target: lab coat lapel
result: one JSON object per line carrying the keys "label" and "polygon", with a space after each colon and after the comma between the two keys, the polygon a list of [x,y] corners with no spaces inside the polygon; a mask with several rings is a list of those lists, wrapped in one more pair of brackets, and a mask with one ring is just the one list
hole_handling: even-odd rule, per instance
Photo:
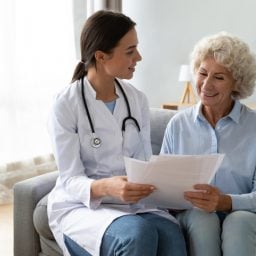
{"label": "lab coat lapel", "polygon": [[97,126],[100,130],[103,126],[107,127],[111,127],[116,131],[117,135],[122,135],[121,130],[122,119],[121,121],[122,114],[123,110],[118,108],[123,108],[122,104],[120,101],[120,91],[116,88],[118,96],[119,96],[116,101],[116,106],[115,106],[113,114],[111,113],[103,101],[99,100],[96,99],[96,93],[95,91],[87,79],[85,79],[85,87],[86,95],[87,95],[86,99],[88,103],[88,106],[92,121],[94,125],[95,132],[97,132]]}

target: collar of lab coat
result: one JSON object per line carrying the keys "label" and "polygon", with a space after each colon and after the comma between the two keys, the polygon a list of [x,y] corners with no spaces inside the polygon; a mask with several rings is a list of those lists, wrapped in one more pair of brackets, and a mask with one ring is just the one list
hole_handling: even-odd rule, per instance
{"label": "collar of lab coat", "polygon": [[[95,90],[89,81],[87,77],[85,77],[84,80],[84,84],[87,84],[88,89],[93,97],[96,99],[96,92]],[[122,96],[121,90],[120,89],[115,82],[115,91],[119,98],[120,98],[120,94]],[[121,81],[119,79],[119,81],[121,85]]]}

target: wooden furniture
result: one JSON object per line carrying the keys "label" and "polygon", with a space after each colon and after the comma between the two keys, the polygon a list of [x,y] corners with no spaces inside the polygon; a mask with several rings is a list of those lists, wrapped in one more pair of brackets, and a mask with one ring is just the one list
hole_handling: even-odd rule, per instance
{"label": "wooden furniture", "polygon": [[185,86],[184,89],[180,102],[182,104],[196,104],[196,96],[193,90],[193,87],[191,83],[192,77],[191,71],[189,65],[181,65],[180,70],[179,77],[179,81],[181,82],[185,82]]}
{"label": "wooden furniture", "polygon": [[[161,108],[166,109],[172,110],[176,110],[186,108],[192,106],[197,103],[185,103],[175,102],[171,102],[169,103],[165,103],[161,105]],[[246,105],[252,109],[256,109],[256,103],[247,103],[249,104],[244,104]]]}
{"label": "wooden furniture", "polygon": [[164,109],[176,110],[189,107],[195,104],[196,104],[196,102],[194,103],[186,103],[174,102],[172,103],[166,103],[162,104],[161,108],[162,107]]}
{"label": "wooden furniture", "polygon": [[256,109],[256,103],[250,103],[246,104],[249,108],[254,109]]}
{"label": "wooden furniture", "polygon": [[196,104],[197,101],[196,98],[195,94],[193,90],[192,84],[188,81],[185,86],[182,97],[181,98],[180,104]]}

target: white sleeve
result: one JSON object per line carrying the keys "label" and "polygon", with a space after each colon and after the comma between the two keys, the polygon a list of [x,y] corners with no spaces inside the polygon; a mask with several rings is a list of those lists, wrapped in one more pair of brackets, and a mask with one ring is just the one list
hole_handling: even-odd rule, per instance
{"label": "white sleeve", "polygon": [[51,139],[55,158],[59,171],[60,181],[65,189],[71,197],[76,201],[82,202],[86,206],[90,208],[95,208],[100,204],[100,200],[91,200],[91,184],[93,180],[87,177],[85,173],[85,167],[84,167],[80,157],[80,142],[77,130],[77,124],[76,115],[72,112],[71,108],[64,99],[57,99],[50,114],[48,125],[49,132]]}

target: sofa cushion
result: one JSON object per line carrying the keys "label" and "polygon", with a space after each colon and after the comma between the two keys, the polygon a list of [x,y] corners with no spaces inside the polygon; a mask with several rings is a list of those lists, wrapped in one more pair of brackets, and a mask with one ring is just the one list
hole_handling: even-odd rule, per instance
{"label": "sofa cushion", "polygon": [[35,228],[39,235],[40,235],[48,239],[54,240],[54,237],[50,229],[48,222],[47,208],[48,194],[47,194],[39,201],[34,211],[33,216],[33,220]]}
{"label": "sofa cushion", "polygon": [[158,155],[160,151],[163,138],[166,127],[169,121],[177,112],[176,110],[172,110],[156,108],[151,108],[150,111],[150,116],[151,136],[151,140],[152,150],[154,155]]}

